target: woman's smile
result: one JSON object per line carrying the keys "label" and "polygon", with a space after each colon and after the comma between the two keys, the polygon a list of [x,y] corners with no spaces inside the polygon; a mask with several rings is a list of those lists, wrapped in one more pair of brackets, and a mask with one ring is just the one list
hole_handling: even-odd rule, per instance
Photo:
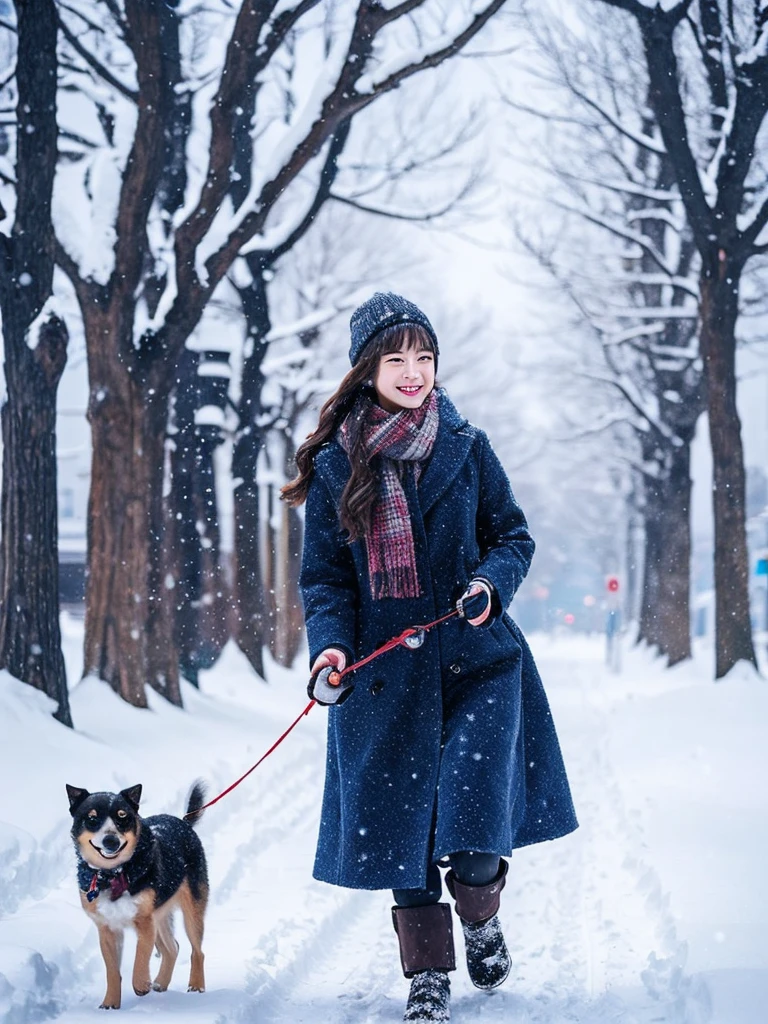
{"label": "woman's smile", "polygon": [[432,390],[435,382],[435,366],[433,353],[429,349],[410,347],[404,344],[400,350],[387,353],[381,357],[374,383],[378,404],[388,412],[395,413],[403,409],[418,409]]}

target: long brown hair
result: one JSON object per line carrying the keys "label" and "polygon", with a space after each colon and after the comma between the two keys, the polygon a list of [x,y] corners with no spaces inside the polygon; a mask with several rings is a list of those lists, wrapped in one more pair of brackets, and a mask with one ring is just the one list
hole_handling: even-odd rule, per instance
{"label": "long brown hair", "polygon": [[[358,362],[343,379],[337,390],[325,403],[320,412],[318,426],[297,449],[295,459],[298,476],[282,488],[280,497],[292,506],[300,505],[306,500],[314,473],[315,458],[319,450],[335,436],[341,424],[352,410],[357,399],[365,388],[375,400],[373,385],[381,357],[404,348],[426,350],[436,355],[434,341],[425,329],[415,323],[399,323],[386,328],[367,344]],[[378,474],[365,455],[364,418],[359,417],[349,423],[349,456],[351,473],[341,497],[339,512],[340,526],[347,531],[350,542],[366,535],[369,528],[371,511],[379,492]]]}

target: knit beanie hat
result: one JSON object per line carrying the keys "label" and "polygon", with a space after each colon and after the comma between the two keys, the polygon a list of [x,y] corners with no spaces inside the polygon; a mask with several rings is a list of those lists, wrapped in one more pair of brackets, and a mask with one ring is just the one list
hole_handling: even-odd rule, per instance
{"label": "knit beanie hat", "polygon": [[439,351],[436,333],[426,315],[414,304],[397,294],[377,292],[355,310],[350,320],[351,342],[349,353],[350,361],[353,367],[357,363],[365,347],[380,331],[395,324],[408,323],[417,324],[426,330],[434,342],[436,357]]}

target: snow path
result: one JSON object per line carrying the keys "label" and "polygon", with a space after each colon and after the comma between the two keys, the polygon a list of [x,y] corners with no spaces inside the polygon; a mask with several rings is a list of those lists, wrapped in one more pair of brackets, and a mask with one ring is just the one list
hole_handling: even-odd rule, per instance
{"label": "snow path", "polygon": [[[487,995],[471,988],[463,963],[463,940],[456,920],[458,969],[452,976],[452,1021],[518,1024],[703,1024],[711,1018],[707,987],[685,975],[685,952],[658,872],[644,844],[640,817],[626,808],[611,753],[611,678],[605,674],[595,645],[589,658],[571,657],[556,647],[535,652],[552,701],[582,827],[572,837],[516,852],[500,913],[513,959],[512,975],[503,988]],[[162,1023],[183,1019],[190,1024],[289,1024],[359,1024],[400,1021],[408,986],[399,969],[388,893],[349,891],[314,882],[311,870],[321,797],[324,738],[324,712],[317,708],[276,754],[237,790],[207,812],[199,828],[209,859],[211,890],[205,938],[207,992],[202,996],[185,993],[190,951],[184,935],[170,992],[137,999],[129,986],[134,943],[128,932],[123,964],[123,1011]],[[37,850],[18,855],[16,895],[0,923],[0,1024],[55,1018],[65,1024],[102,1021],[103,969],[95,931],[79,909],[68,837],[52,836],[44,870],[30,887]],[[196,695],[208,714],[220,708],[219,729],[242,729],[225,748],[216,747],[215,769],[207,772],[214,793],[238,775],[277,736],[291,716],[295,695],[270,694],[265,713],[261,691],[238,704],[239,689],[212,698]],[[12,942],[29,954],[26,970],[37,972],[22,995],[23,970],[13,974],[17,987],[13,1006],[3,1013],[3,991]],[[179,813],[184,789],[171,784],[161,809]],[[240,739],[245,733],[252,737],[244,754]],[[196,743],[196,738],[179,736],[177,744]],[[47,944],[41,948],[41,929],[48,930]]]}

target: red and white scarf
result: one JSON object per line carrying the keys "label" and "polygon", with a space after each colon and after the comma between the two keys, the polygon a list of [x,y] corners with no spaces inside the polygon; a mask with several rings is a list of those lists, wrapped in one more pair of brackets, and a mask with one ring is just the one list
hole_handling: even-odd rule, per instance
{"label": "red and white scarf", "polygon": [[380,493],[372,508],[370,528],[365,538],[371,593],[374,601],[385,597],[412,598],[422,595],[422,588],[418,577],[412,525],[402,478],[407,469],[402,463],[411,463],[417,483],[424,463],[431,453],[437,435],[439,419],[437,394],[434,390],[418,409],[404,409],[396,413],[389,413],[365,395],[360,398],[340,428],[340,443],[349,452],[349,427],[351,422],[362,416],[366,459],[369,463],[375,458],[379,459]]}

